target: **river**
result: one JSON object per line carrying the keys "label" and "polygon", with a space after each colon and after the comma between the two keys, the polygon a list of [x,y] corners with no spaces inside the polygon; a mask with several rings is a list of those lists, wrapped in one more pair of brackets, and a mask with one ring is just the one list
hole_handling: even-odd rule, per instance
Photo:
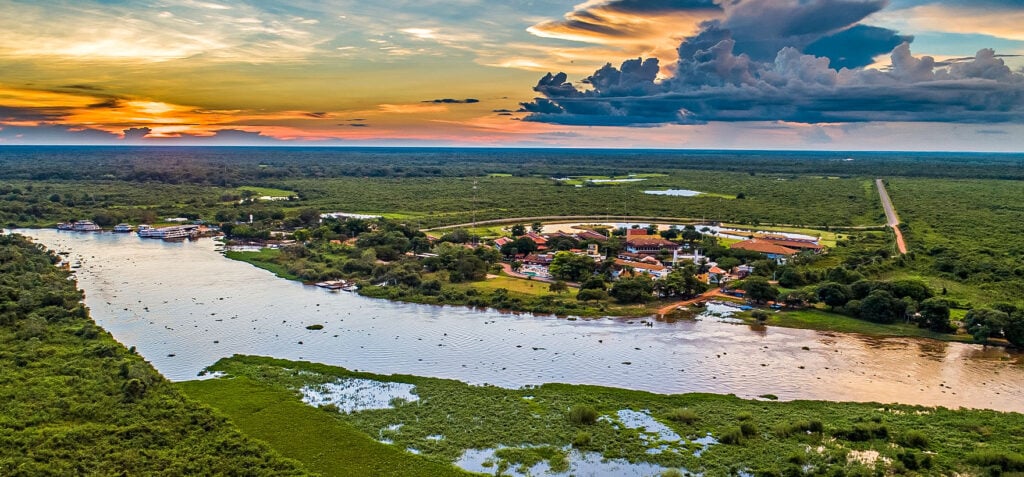
{"label": "river", "polygon": [[[194,380],[204,367],[235,353],[313,361],[381,374],[410,374],[513,387],[551,382],[603,385],[662,393],[700,392],[731,393],[747,399],[771,393],[784,400],[800,399],[891,402],[1024,412],[1024,357],[999,348],[907,338],[882,338],[771,327],[765,330],[708,319],[646,325],[635,319],[577,319],[500,313],[496,311],[397,303],[334,292],[281,279],[250,265],[221,257],[212,239],[178,243],[139,239],[134,235],[62,232],[54,230],[19,230],[48,247],[82,263],[76,274],[94,319],[126,346],[132,346],[171,380]],[[312,324],[324,324],[323,330],[306,330]]]}

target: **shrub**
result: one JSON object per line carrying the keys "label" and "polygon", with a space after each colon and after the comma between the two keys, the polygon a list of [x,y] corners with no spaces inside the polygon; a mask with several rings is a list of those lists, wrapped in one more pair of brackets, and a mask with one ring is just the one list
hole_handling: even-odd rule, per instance
{"label": "shrub", "polygon": [[307,330],[322,330],[325,326],[321,324],[314,324],[306,327]]}
{"label": "shrub", "polygon": [[740,423],[740,430],[744,437],[753,437],[757,435],[758,431],[756,424],[752,422],[747,421]]}
{"label": "shrub", "polygon": [[753,419],[753,417],[752,413],[745,411],[743,412],[737,413],[736,418],[741,421],[747,421]]}
{"label": "shrub", "polygon": [[666,418],[672,421],[679,422],[687,424],[691,424],[698,420],[697,412],[687,408],[676,408],[671,410],[666,414]]}
{"label": "shrub", "polygon": [[579,431],[575,436],[572,443],[573,447],[585,447],[591,444],[592,440],[592,436],[589,432],[583,431]]}
{"label": "shrub", "polygon": [[723,434],[719,439],[720,443],[731,445],[741,445],[745,440],[744,436],[740,428],[731,428],[723,433]]}
{"label": "shrub", "polygon": [[928,447],[928,441],[927,437],[922,431],[910,430],[897,437],[897,443],[905,447],[911,448],[924,449]]}
{"label": "shrub", "polygon": [[676,469],[668,469],[659,474],[660,477],[683,477],[684,475],[680,470]]}
{"label": "shrub", "polygon": [[596,422],[598,415],[597,411],[590,405],[574,405],[569,412],[569,419],[571,423],[578,425],[591,425]]}
{"label": "shrub", "polygon": [[982,451],[971,454],[967,457],[967,461],[972,464],[985,467],[994,467],[1004,471],[1024,471],[1024,455],[997,451]]}
{"label": "shrub", "polygon": [[855,442],[859,442],[888,437],[888,430],[886,426],[878,423],[869,422],[855,424],[852,429],[839,431],[835,434],[839,437]]}

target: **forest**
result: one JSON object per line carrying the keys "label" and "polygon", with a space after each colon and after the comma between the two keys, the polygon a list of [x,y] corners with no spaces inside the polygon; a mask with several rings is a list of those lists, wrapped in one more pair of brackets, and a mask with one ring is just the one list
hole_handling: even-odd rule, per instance
{"label": "forest", "polygon": [[282,457],[265,445],[243,435],[218,412],[185,396],[132,349],[127,349],[91,320],[70,272],[57,267],[60,257],[18,235],[2,234],[0,238],[0,363],[0,474],[7,476],[72,475],[308,475],[300,463]]}

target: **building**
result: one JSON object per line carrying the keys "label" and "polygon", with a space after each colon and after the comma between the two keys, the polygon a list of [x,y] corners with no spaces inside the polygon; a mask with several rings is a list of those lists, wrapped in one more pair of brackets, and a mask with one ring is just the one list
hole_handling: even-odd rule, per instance
{"label": "building", "polygon": [[608,241],[608,237],[604,235],[594,231],[590,230],[584,230],[576,234],[576,238],[580,240]]}
{"label": "building", "polygon": [[624,274],[629,274],[628,270],[632,270],[632,274],[646,274],[655,280],[663,278],[669,274],[670,270],[666,267],[660,264],[636,261],[631,261],[620,259],[615,259],[614,264],[615,272],[612,273],[617,279]]}
{"label": "building", "polygon": [[745,250],[759,253],[764,255],[768,258],[775,261],[780,264],[784,264],[790,258],[798,253],[798,250],[779,245],[772,241],[768,240],[757,238],[735,243],[730,245],[731,249]]}
{"label": "building", "polygon": [[720,268],[716,266],[712,266],[709,270],[707,274],[707,283],[711,285],[717,285],[721,283],[723,279],[727,277],[728,275],[727,271]]}
{"label": "building", "polygon": [[791,238],[785,236],[771,235],[767,236],[759,237],[759,240],[767,241],[774,244],[799,251],[810,251],[814,253],[819,253],[823,252],[824,248],[814,240],[810,239]]}
{"label": "building", "polygon": [[631,236],[626,239],[626,244],[625,248],[627,252],[638,254],[648,254],[652,255],[657,254],[663,250],[668,252],[673,253],[679,249],[679,245],[663,238],[651,236]]}

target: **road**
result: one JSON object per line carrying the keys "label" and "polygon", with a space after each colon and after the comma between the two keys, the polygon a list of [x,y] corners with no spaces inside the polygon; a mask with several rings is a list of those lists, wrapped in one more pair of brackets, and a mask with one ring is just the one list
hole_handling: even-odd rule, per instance
{"label": "road", "polygon": [[899,227],[900,222],[884,184],[883,179],[876,179],[876,183],[881,201],[887,218],[887,225],[895,232],[897,246],[900,254],[907,254],[907,247],[903,235]]}
{"label": "road", "polygon": [[713,287],[704,293],[694,298],[670,304],[659,309],[657,313],[659,315],[666,315],[674,311],[678,308],[695,304],[699,302],[707,301],[717,296],[723,297],[727,296],[717,287]]}
{"label": "road", "polygon": [[[660,223],[669,222],[699,222],[709,219],[674,217],[630,216],[602,215],[561,215],[557,216],[546,216],[522,217],[484,220],[468,223],[446,225],[421,229],[425,232],[449,229],[505,224],[529,224],[533,222],[558,223],[590,221],[601,223],[610,222],[615,223],[632,222],[656,222]],[[878,227],[876,226],[830,226],[834,230],[863,230]],[[771,226],[796,228],[815,228],[812,226],[785,224],[771,224]],[[746,228],[756,228],[759,226],[739,225]]]}

